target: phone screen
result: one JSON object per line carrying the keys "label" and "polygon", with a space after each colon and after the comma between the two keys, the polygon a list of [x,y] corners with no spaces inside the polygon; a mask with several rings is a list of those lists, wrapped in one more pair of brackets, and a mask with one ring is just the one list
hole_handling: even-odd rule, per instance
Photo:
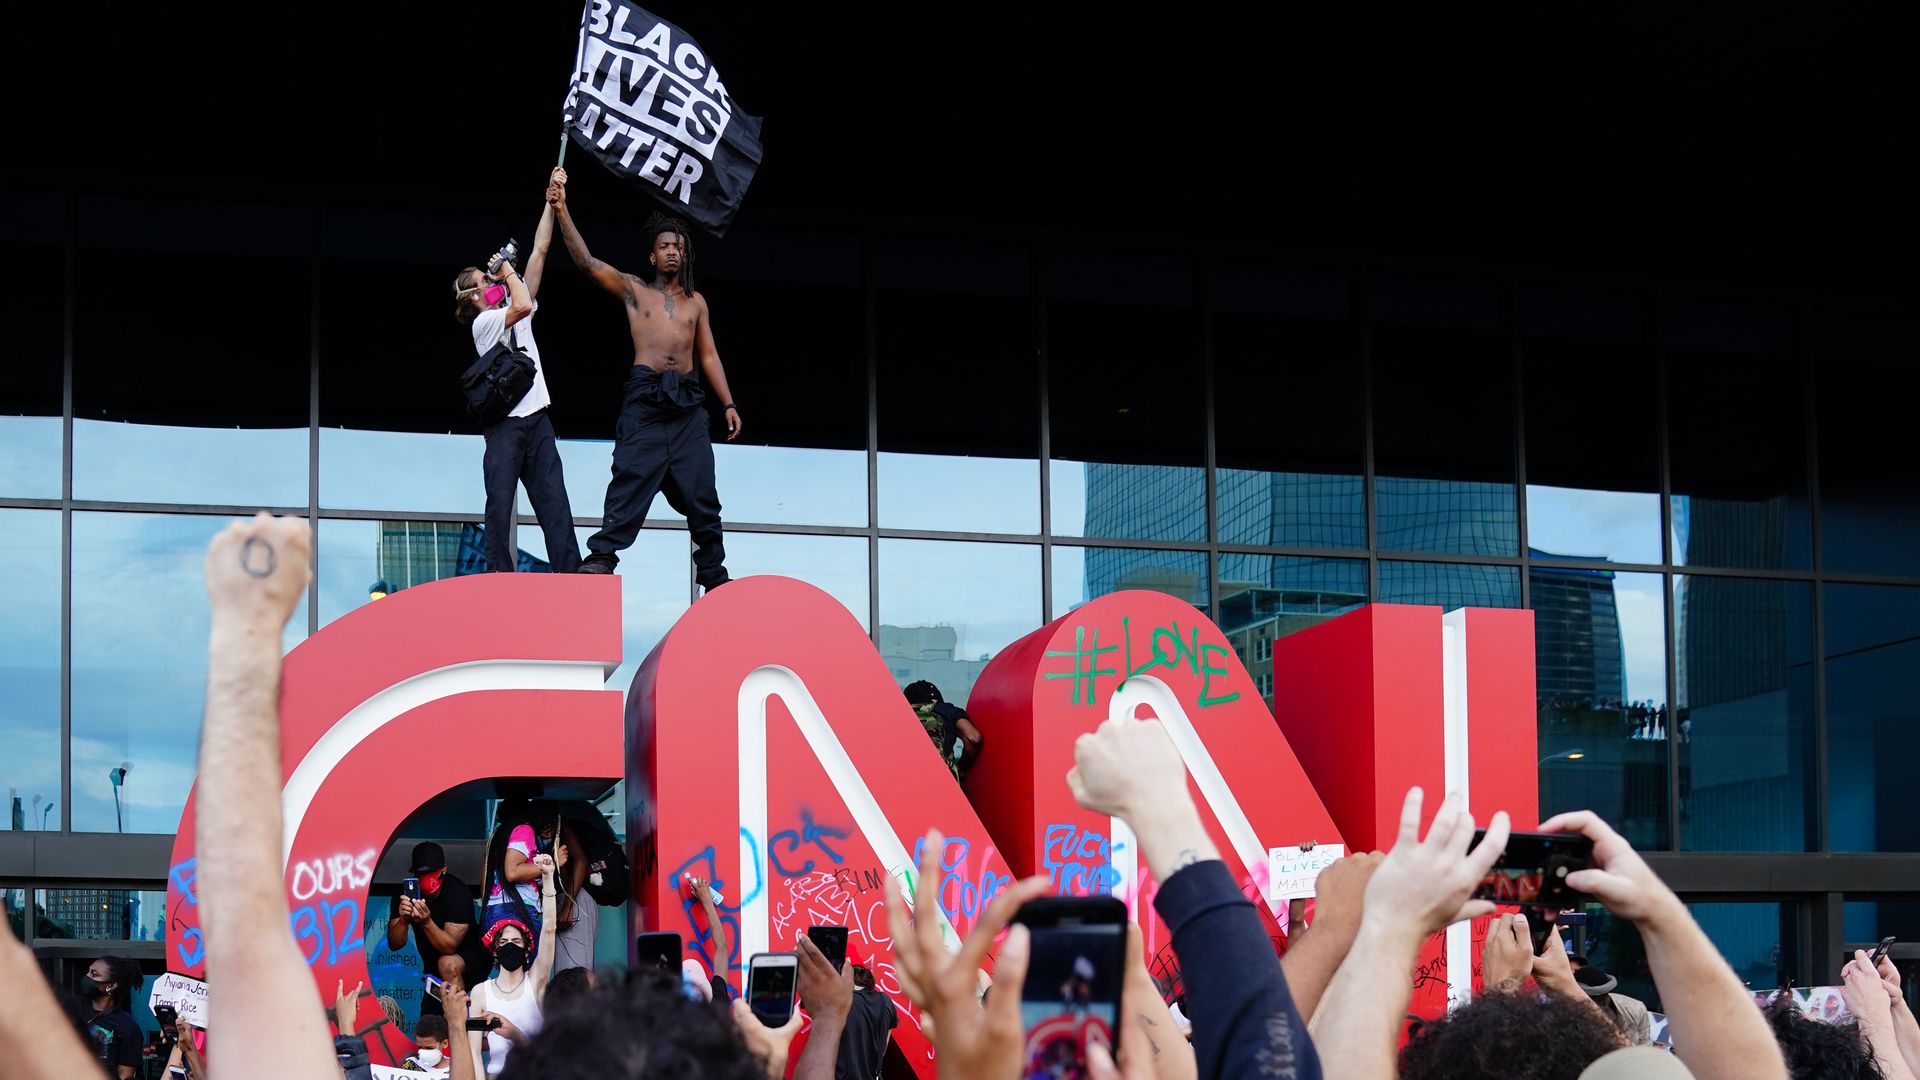
{"label": "phone screen", "polygon": [[422,975],[425,985],[425,992],[436,1001],[442,1000],[442,994],[443,982],[436,976],[429,974]]}
{"label": "phone screen", "polygon": [[813,926],[806,931],[807,935],[833,965],[836,971],[843,970],[846,958],[848,934],[848,929],[843,926]]}
{"label": "phone screen", "polygon": [[680,967],[682,948],[682,940],[678,932],[644,932],[636,935],[635,944],[637,969],[643,971],[677,971]]}
{"label": "phone screen", "polygon": [[[1505,851],[1475,890],[1475,898],[1491,900],[1499,904],[1564,906],[1583,899],[1565,883],[1571,872],[1592,867],[1592,842],[1583,836],[1560,834],[1515,833],[1510,836]],[[1485,830],[1475,830],[1475,846],[1484,838]]]}
{"label": "phone screen", "polygon": [[1021,1011],[1025,1036],[1021,1074],[1026,1077],[1087,1076],[1087,1050],[1096,1043],[1112,1048],[1117,1039],[1118,1007],[1124,976],[1126,930],[1124,905],[1108,897],[1048,899],[1028,904],[1015,919],[1030,926],[1031,940],[1029,967],[1022,990]]}
{"label": "phone screen", "polygon": [[418,877],[405,877],[402,884],[402,895],[417,901],[423,899]]}
{"label": "phone screen", "polygon": [[1877,965],[1880,960],[1887,956],[1897,939],[1895,936],[1887,936],[1882,939],[1877,947],[1871,955],[1870,962]]}
{"label": "phone screen", "polygon": [[762,1022],[771,1027],[783,1026],[792,1015],[797,976],[797,956],[791,952],[755,955],[750,962],[746,993],[748,1006]]}

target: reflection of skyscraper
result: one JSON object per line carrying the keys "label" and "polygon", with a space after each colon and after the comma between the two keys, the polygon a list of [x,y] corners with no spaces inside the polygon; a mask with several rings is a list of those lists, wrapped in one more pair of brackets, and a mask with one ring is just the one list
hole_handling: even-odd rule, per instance
{"label": "reflection of skyscraper", "polygon": [[[382,521],[376,553],[377,576],[396,590],[431,581],[487,571],[484,553],[484,526],[473,523],[444,522]],[[518,553],[518,572],[549,572],[551,565],[522,550]]]}
{"label": "reflection of skyscraper", "polygon": [[951,625],[904,627],[881,624],[876,635],[876,646],[896,681],[902,686],[921,679],[935,683],[946,700],[964,704],[989,658],[983,655],[977,661],[958,657],[959,631]]}
{"label": "reflection of skyscraper", "polygon": [[1618,703],[1626,700],[1624,649],[1612,570],[1597,566],[1593,569],[1534,568],[1531,573],[1531,602],[1535,616],[1537,691],[1541,698],[1594,703]]}

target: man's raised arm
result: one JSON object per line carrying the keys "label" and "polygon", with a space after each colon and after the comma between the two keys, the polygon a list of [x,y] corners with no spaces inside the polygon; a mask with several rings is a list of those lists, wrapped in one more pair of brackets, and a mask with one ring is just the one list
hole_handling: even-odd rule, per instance
{"label": "man's raised arm", "polygon": [[200,744],[195,841],[211,1009],[219,1014],[223,1035],[209,1049],[224,1062],[274,1060],[279,1076],[320,1080],[341,1075],[309,972],[291,933],[283,882],[279,699],[282,631],[308,585],[311,548],[309,526],[302,520],[264,514],[230,525],[213,540],[204,563],[212,617],[206,709]]}
{"label": "man's raised arm", "polygon": [[549,201],[559,225],[563,240],[574,263],[604,289],[613,294],[625,297],[630,290],[624,275],[610,265],[592,256],[570,217],[566,199],[566,178],[563,170],[557,170],[549,189]]}

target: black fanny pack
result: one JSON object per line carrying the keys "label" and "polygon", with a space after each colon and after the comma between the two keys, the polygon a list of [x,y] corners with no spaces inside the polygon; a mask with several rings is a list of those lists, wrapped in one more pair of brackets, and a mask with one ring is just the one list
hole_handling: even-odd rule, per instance
{"label": "black fanny pack", "polygon": [[474,361],[461,376],[461,384],[469,412],[484,427],[496,424],[506,417],[532,387],[536,372],[534,361],[526,350],[518,346],[515,331],[509,328],[507,336]]}

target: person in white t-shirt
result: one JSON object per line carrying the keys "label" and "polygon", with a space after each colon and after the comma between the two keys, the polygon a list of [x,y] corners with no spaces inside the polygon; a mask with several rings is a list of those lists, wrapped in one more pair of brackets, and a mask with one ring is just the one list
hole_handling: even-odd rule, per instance
{"label": "person in white t-shirt", "polygon": [[512,263],[503,261],[494,275],[474,266],[463,269],[454,280],[455,318],[470,326],[476,354],[482,356],[504,337],[525,350],[536,368],[531,387],[502,420],[484,428],[485,549],[490,571],[511,572],[518,567],[512,538],[517,486],[523,483],[546,542],[553,571],[568,574],[578,569],[581,559],[554,431],[548,412],[551,400],[532,326],[553,228],[554,210],[550,203],[541,217],[523,281]]}

